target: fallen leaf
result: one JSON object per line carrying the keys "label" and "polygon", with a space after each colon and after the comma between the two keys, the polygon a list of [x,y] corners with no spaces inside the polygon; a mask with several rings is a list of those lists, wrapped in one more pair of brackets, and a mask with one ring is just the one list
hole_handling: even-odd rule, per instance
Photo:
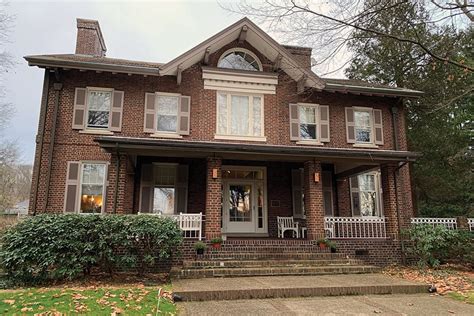
{"label": "fallen leaf", "polygon": [[2,301],[7,304],[12,305],[15,303],[15,300],[7,300],[9,299]]}

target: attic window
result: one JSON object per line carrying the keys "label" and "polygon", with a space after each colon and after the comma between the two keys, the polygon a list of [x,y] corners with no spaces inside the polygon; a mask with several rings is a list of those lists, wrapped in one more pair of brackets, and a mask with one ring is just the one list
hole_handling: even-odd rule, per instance
{"label": "attic window", "polygon": [[262,65],[260,61],[255,54],[245,49],[238,48],[240,49],[232,49],[227,51],[223,54],[219,60],[218,65],[219,68],[235,69],[239,70],[254,71],[262,71]]}

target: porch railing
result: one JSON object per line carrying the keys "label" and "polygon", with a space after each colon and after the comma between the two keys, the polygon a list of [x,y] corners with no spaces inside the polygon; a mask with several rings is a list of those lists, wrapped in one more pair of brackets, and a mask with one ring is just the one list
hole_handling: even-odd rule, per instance
{"label": "porch railing", "polygon": [[474,230],[474,218],[468,218],[468,223],[469,229],[472,233]]}
{"label": "porch railing", "polygon": [[424,225],[422,224],[434,226],[441,225],[445,226],[448,229],[454,230],[457,229],[457,219],[455,218],[411,218],[411,224],[416,225]]}
{"label": "porch railing", "polygon": [[381,239],[386,237],[386,224],[385,217],[369,218],[345,217],[325,217],[325,229],[326,237],[336,239],[349,239],[372,238]]}
{"label": "porch railing", "polygon": [[166,214],[144,213],[138,213],[143,214],[159,216],[168,217],[174,219],[178,224],[183,233],[184,238],[197,238],[198,240],[202,240],[202,230],[203,214],[201,213],[191,214],[193,213],[183,213],[170,215]]}

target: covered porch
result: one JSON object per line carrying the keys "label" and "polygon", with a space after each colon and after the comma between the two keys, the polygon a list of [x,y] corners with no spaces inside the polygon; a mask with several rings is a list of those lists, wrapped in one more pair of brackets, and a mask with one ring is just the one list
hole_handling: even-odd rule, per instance
{"label": "covered porch", "polygon": [[109,168],[109,181],[106,211],[112,213],[143,213],[174,217],[179,223],[185,237],[208,240],[215,237],[227,239],[277,239],[279,235],[278,217],[291,217],[298,226],[299,234],[294,234],[290,231],[284,234],[285,239],[296,238],[314,240],[326,237],[333,239],[378,239],[397,238],[399,230],[408,216],[401,214],[399,181],[407,181],[397,176],[401,165],[415,158],[414,153],[382,150],[341,149],[240,144],[112,137],[104,136],[96,139],[103,148],[112,154],[112,161]]}

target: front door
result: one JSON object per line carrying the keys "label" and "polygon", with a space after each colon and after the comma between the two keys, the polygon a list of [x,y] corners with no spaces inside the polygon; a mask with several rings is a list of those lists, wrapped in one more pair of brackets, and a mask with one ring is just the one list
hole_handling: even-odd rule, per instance
{"label": "front door", "polygon": [[265,167],[235,166],[223,166],[222,228],[223,234],[267,234],[267,228],[266,191],[265,189],[266,175],[266,171]]}
{"label": "front door", "polygon": [[238,181],[227,181],[225,187],[225,199],[224,203],[227,222],[226,228],[228,233],[250,233],[255,232],[255,219],[254,212],[255,214],[254,199],[254,186],[252,182]]}

